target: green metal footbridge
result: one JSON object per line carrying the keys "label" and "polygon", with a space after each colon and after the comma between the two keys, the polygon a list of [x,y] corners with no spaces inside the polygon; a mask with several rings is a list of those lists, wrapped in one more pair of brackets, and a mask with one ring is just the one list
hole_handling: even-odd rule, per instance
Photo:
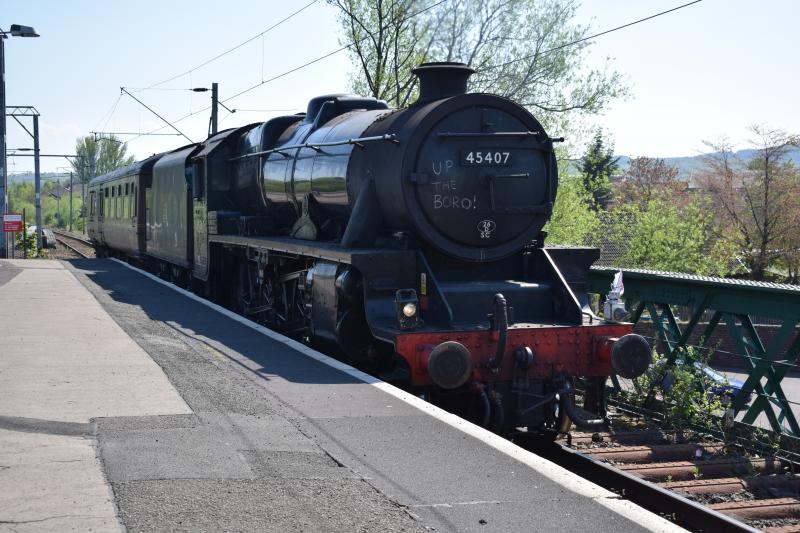
{"label": "green metal footbridge", "polygon": [[[667,364],[673,364],[690,346],[736,365],[747,378],[733,405],[736,424],[748,426],[764,426],[764,415],[771,431],[794,440],[800,436],[796,413],[800,413],[800,398],[789,398],[783,388],[785,377],[795,372],[800,376],[797,360],[800,351],[800,286],[736,280],[643,270],[622,269],[625,289],[624,297],[631,321],[636,324],[636,331],[650,338],[667,360]],[[608,292],[613,276],[619,269],[593,266],[589,279],[589,292],[601,294]],[[619,391],[619,381],[612,376],[613,387]],[[749,406],[746,400],[752,395],[754,399]]]}

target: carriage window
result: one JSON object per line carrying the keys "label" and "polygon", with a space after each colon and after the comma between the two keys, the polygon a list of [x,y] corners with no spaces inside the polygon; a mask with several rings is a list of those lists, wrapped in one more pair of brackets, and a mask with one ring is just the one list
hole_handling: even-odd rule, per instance
{"label": "carriage window", "polygon": [[125,196],[128,196],[129,194],[129,184],[127,183],[126,182],[124,192]]}
{"label": "carriage window", "polygon": [[133,185],[132,189],[133,203],[133,217],[137,216],[137,210],[138,204],[137,206],[136,189],[136,185]]}
{"label": "carriage window", "polygon": [[[204,197],[205,177],[204,173],[205,169],[204,160],[200,159],[194,163],[191,173],[193,194],[194,199],[201,199]],[[189,173],[190,169],[187,169],[187,174]]]}

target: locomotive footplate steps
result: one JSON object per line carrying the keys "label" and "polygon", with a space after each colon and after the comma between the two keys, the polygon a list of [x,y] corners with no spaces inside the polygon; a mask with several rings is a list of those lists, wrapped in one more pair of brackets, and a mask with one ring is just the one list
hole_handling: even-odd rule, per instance
{"label": "locomotive footplate steps", "polygon": [[[579,531],[677,531],[672,524],[493,434],[306,347],[113,260],[78,260],[65,265],[58,275],[84,285],[83,298],[92,295],[103,311],[148,358],[188,407],[164,411],[88,412],[93,424],[76,426],[76,430],[88,427],[96,433],[98,458],[121,523],[130,531],[245,531]],[[74,307],[61,303],[62,313],[74,317],[75,334],[59,333],[63,353],[85,344],[88,338],[102,340],[107,331],[71,312]],[[96,381],[107,384],[120,375],[141,391],[156,378],[119,367],[100,366]],[[0,480],[10,484],[6,471],[2,470]],[[109,391],[106,398],[113,404],[116,394]]]}

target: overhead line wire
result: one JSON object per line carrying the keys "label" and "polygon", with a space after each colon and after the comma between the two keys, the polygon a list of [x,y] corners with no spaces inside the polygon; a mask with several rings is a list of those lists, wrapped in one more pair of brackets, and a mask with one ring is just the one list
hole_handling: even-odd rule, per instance
{"label": "overhead line wire", "polygon": [[123,87],[121,87],[121,92],[125,92],[129,96],[135,100],[171,127],[178,133],[188,140],[191,144],[195,142],[187,136],[177,128],[174,124],[163,117],[151,108],[145,104],[140,100],[134,96]]}
{"label": "overhead line wire", "polygon": [[102,128],[104,130],[106,129],[108,125],[116,111],[120,101],[121,101],[122,95],[121,93],[120,93],[111,111]]}
{"label": "overhead line wire", "polygon": [[283,77],[332,56],[352,47],[354,43],[349,44],[310,61],[299,66],[267,79],[237,93],[232,96],[222,100],[223,103],[238,97],[259,87]]}
{"label": "overhead line wire", "polygon": [[[317,58],[256,84],[222,101],[228,101],[244,94],[256,88],[281,78],[292,73],[330,57],[352,47],[357,43],[369,38],[365,37],[357,41],[352,42],[348,44]],[[398,23],[401,24],[443,3],[448,0],[441,0],[406,17]]]}
{"label": "overhead line wire", "polygon": [[174,76],[146,87],[140,90],[147,90],[152,89],[186,75],[205,66],[255,40],[297,15],[319,1],[320,0],[312,0],[312,1],[274,24],[258,34],[235,46],[209,59],[186,71]]}
{"label": "overhead line wire", "polygon": [[[696,4],[703,0],[695,0],[675,7],[611,29],[579,39],[539,53],[538,55],[546,54],[620,30]],[[302,69],[339,53],[357,44],[352,42],[326,54],[247,88],[219,102],[227,102],[259,87]],[[206,65],[215,60],[256,39],[307,8],[319,0],[314,0],[302,8],[283,19],[263,32],[187,71],[171,78],[142,89],[141,90],[151,89],[178,78]],[[191,116],[209,110],[211,105],[187,114],[171,122],[157,115],[169,125],[178,131],[173,124],[180,122]],[[521,61],[535,57],[536,53],[480,70],[485,71],[503,67]],[[401,23],[429,10],[447,1],[441,0],[403,19]],[[168,126],[162,126],[131,139],[132,141],[142,136],[152,134]],[[366,37],[360,40],[366,40]]]}
{"label": "overhead line wire", "polygon": [[111,114],[116,110],[116,106],[117,106],[122,96],[121,94],[120,94],[117,99],[112,105],[109,109],[97,122],[94,128],[96,129],[103,120]]}
{"label": "overhead line wire", "polygon": [[[222,103],[227,102],[261,86],[281,78],[343,51],[350,48],[357,43],[353,42],[333,51],[325,54],[315,59],[258,83],[227,98],[219,101]],[[448,0],[439,0],[439,1],[402,19],[400,23],[404,22],[434,8]],[[187,114],[169,123],[174,128],[172,125],[182,121],[196,114],[209,110],[211,105]],[[128,142],[135,140],[142,136],[148,135],[154,133],[163,129],[168,126],[162,126],[147,132],[143,133],[138,136],[131,139]],[[363,37],[359,42],[367,39],[367,37]]]}
{"label": "overhead line wire", "polygon": [[477,72],[483,72],[503,67],[538,56],[546,54],[577,44],[638,24],[698,3],[704,0],[695,0],[675,7],[626,24],[609,29],[593,35],[589,36],[540,52],[495,65],[484,68]]}

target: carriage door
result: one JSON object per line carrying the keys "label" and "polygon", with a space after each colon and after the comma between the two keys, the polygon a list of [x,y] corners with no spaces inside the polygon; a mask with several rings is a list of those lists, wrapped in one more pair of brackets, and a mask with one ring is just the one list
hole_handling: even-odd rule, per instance
{"label": "carriage door", "polygon": [[192,194],[193,232],[194,240],[193,253],[194,257],[193,266],[193,276],[202,280],[208,280],[208,239],[207,216],[207,206],[206,157],[197,157],[193,161],[191,186]]}

